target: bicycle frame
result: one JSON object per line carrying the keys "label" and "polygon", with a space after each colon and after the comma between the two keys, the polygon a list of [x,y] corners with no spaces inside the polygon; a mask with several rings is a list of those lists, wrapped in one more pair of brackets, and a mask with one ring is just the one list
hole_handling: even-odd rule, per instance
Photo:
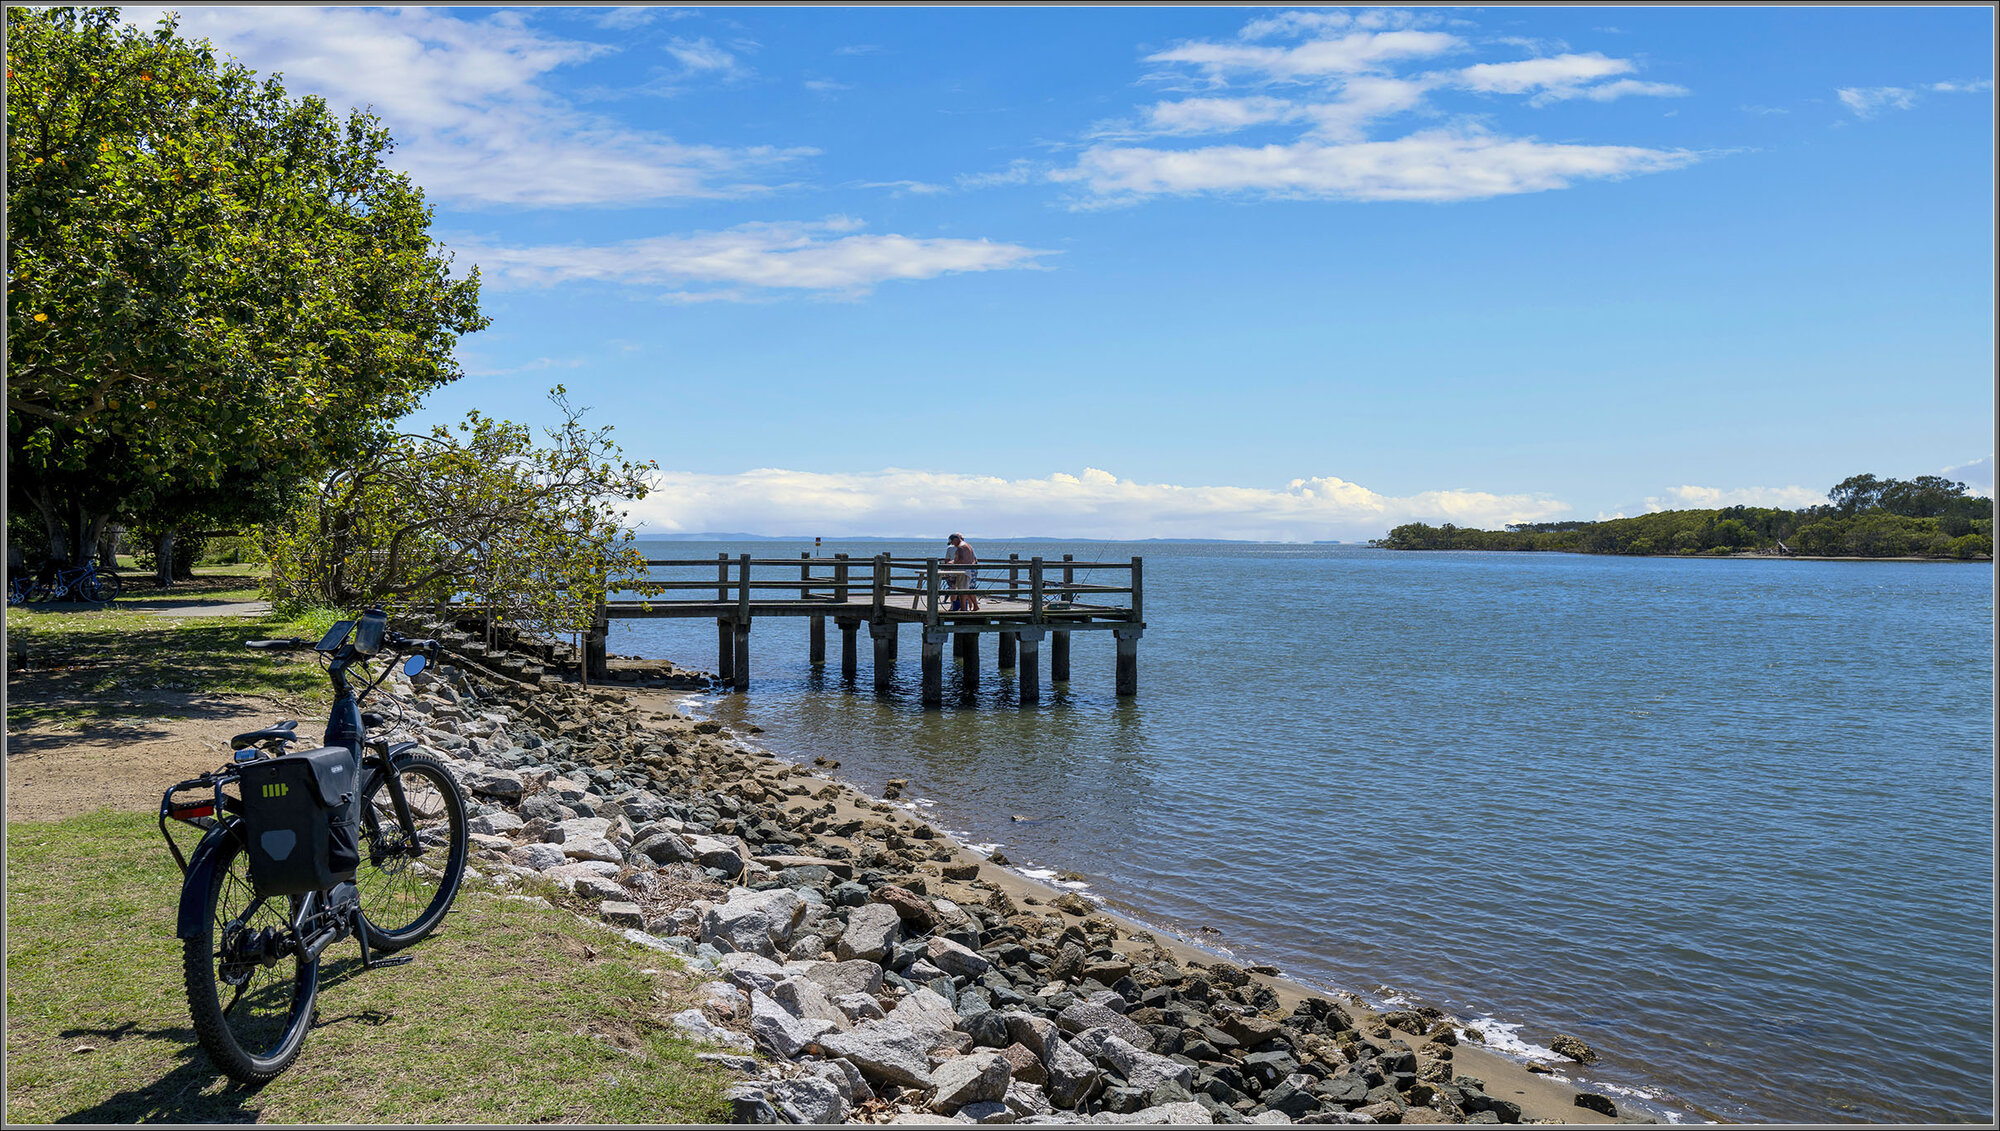
{"label": "bicycle frame", "polygon": [[[241,800],[224,792],[224,786],[237,782],[240,776],[226,769],[175,784],[162,797],[158,827],[184,876],[176,937],[196,938],[202,930],[200,899],[188,896],[207,891],[222,841],[241,835]],[[343,644],[332,655],[327,672],[336,694],[322,744],[347,747],[356,757],[361,797],[369,792],[371,773],[381,773],[404,844],[419,843],[414,820],[394,765],[395,758],[418,744],[410,741],[371,750],[357,694],[347,678],[350,667],[365,660],[350,644]],[[333,888],[307,894],[291,927],[312,958],[341,935],[334,927],[307,940],[306,928]],[[166,827],[170,817],[206,830],[190,854],[185,857]],[[361,816],[370,834],[371,853],[377,866],[385,856],[382,824],[372,808],[364,807]],[[209,802],[175,805],[175,794],[205,788],[213,792]],[[263,904],[262,897],[253,902],[245,917]],[[368,949],[364,938],[364,960]]]}

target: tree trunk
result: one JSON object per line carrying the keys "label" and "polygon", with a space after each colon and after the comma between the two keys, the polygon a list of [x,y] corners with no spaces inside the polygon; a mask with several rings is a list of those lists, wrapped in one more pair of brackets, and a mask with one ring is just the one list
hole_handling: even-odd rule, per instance
{"label": "tree trunk", "polygon": [[108,572],[116,570],[116,556],[118,543],[123,532],[122,528],[106,524],[97,544],[100,570]]}
{"label": "tree trunk", "polygon": [[158,586],[162,589],[169,589],[174,581],[173,552],[176,538],[174,529],[168,528],[158,535],[156,546],[157,569],[156,578]]}
{"label": "tree trunk", "polygon": [[49,543],[49,556],[52,563],[68,564],[70,556],[67,525],[62,519],[59,506],[46,490],[30,489],[29,496],[43,520]]}
{"label": "tree trunk", "polygon": [[115,568],[115,561],[105,537],[111,516],[106,512],[89,517],[85,525],[85,534],[78,546],[78,558],[85,559],[93,555],[97,558],[101,569],[109,571]]}

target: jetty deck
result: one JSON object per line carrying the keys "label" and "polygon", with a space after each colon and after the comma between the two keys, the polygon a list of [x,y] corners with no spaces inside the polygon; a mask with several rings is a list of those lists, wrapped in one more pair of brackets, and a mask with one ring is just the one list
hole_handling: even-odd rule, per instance
{"label": "jetty deck", "polygon": [[981,636],[995,636],[997,668],[1016,672],[1020,703],[1038,703],[1041,694],[1040,651],[1044,638],[1050,642],[1050,681],[1070,681],[1070,635],[1080,631],[1110,631],[1116,639],[1115,686],[1121,697],[1137,694],[1137,643],[1144,631],[1142,558],[1112,563],[1011,556],[980,562],[971,586],[958,585],[958,568],[935,558],[815,556],[808,553],[794,559],[720,555],[713,559],[648,559],[651,580],[644,594],[605,602],[587,644],[589,664],[601,668],[609,622],[615,619],[714,618],[718,631],[717,667],[720,678],[739,692],[750,689],[752,627],[766,617],[810,617],[809,662],[818,667],[827,664],[826,625],[830,620],[840,633],[840,672],[849,681],[858,677],[858,633],[865,624],[872,642],[875,690],[886,692],[892,679],[902,625],[914,625],[921,644],[922,700],[928,706],[942,705],[944,650],[948,641],[969,685],[977,685]]}

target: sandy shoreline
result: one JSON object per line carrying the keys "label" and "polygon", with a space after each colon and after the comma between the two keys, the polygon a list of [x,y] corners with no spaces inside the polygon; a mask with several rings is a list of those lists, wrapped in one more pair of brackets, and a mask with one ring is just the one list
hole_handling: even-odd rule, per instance
{"label": "sandy shoreline", "polygon": [[[867,819],[928,828],[930,844],[948,846],[953,859],[924,865],[932,894],[967,903],[982,903],[995,888],[1029,912],[1046,913],[1058,900],[1075,892],[1048,884],[998,864],[923,818],[919,807],[873,797],[851,783],[815,766],[798,764],[725,728],[719,736],[754,763],[796,767],[839,790],[833,801],[839,818]],[[1522,1122],[1609,1123],[1638,1121],[1631,1112],[1616,1118],[1578,1105],[1575,1098],[1585,1090],[1566,1080],[1530,1070],[1525,1062],[1465,1040],[1456,1045],[1455,1072],[1484,1080],[1488,1094],[1520,1105]],[[1250,972],[1255,980],[1270,987],[1287,1010],[1306,998],[1335,1002],[1353,1016],[1362,1030],[1401,1040],[1416,1049],[1429,1039],[1425,1032],[1383,1025],[1381,1015],[1403,1011],[1378,1011],[1351,993],[1329,992],[1256,967]],[[1090,913],[1110,921],[1120,944],[1131,949],[1155,944],[1184,965],[1206,965],[1233,960],[1093,902]],[[684,714],[690,701],[700,701],[700,692],[632,690],[627,692],[642,710],[670,715]],[[974,879],[944,880],[944,865],[978,865]],[[1576,1066],[1565,1059],[1542,1064],[1565,1078]]]}

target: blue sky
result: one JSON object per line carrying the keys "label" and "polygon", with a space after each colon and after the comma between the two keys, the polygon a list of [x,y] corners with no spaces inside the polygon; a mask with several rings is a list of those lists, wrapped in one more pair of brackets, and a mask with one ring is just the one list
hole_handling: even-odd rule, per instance
{"label": "blue sky", "polygon": [[611,425],[628,455],[659,461],[662,488],[633,511],[649,530],[826,534],[1357,539],[1410,519],[1484,525],[1732,503],[1803,506],[1847,474],[1951,474],[1987,491],[1993,482],[1993,12],[1988,8],[442,8],[182,7],[182,29],[301,92],[380,114],[460,266],[480,265],[493,327],[460,343],[466,378],[434,395],[413,426],[482,412],[539,422],[556,381]]}

